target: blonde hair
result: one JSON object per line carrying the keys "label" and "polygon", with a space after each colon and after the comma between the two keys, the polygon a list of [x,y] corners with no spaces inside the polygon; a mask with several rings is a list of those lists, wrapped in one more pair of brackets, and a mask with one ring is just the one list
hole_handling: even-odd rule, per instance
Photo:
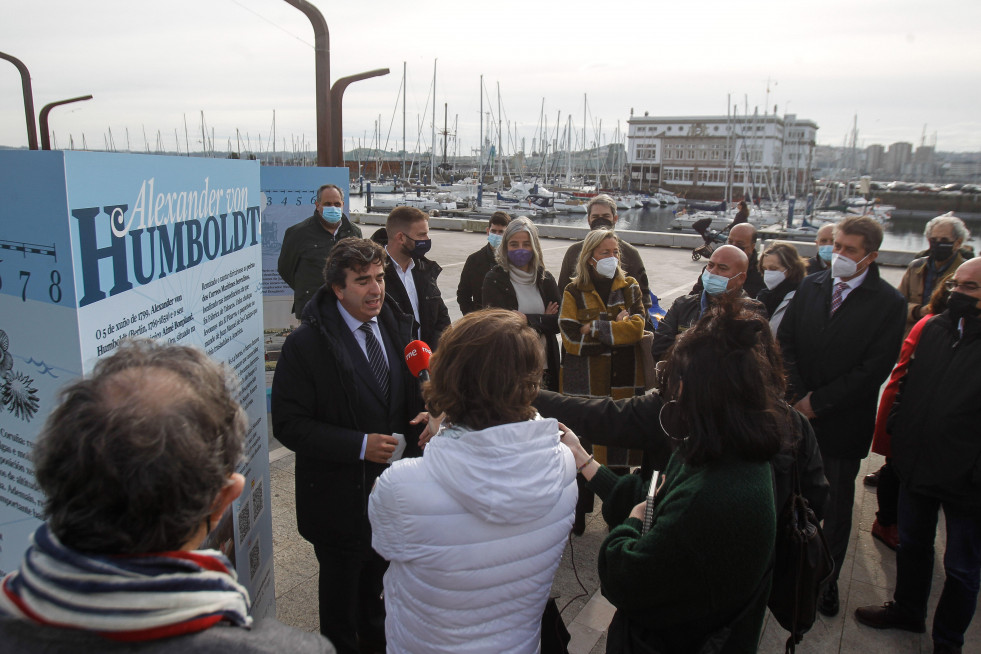
{"label": "blonde hair", "polygon": [[590,283],[589,267],[589,260],[596,249],[606,240],[611,238],[617,240],[618,248],[618,264],[615,279],[624,279],[624,272],[619,263],[619,242],[614,230],[591,230],[586,236],[575,267],[574,275],[570,281],[580,290],[585,290]]}

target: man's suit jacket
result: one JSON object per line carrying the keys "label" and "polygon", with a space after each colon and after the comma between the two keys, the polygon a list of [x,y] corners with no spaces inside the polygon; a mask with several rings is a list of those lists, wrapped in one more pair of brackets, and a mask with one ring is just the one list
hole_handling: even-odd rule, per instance
{"label": "man's suit jacket", "polygon": [[363,551],[370,547],[370,526],[367,519],[367,499],[374,482],[387,465],[359,460],[361,448],[366,433],[405,433],[407,444],[405,456],[419,456],[418,428],[410,426],[407,421],[422,409],[418,383],[405,366],[403,355],[405,345],[412,339],[412,320],[386,304],[378,318],[390,370],[390,395],[384,398],[365,355],[339,313],[335,295],[324,287],[317,292],[304,311],[303,322],[285,341],[274,376],[271,399],[275,437],[296,453],[296,510],[299,533],[307,540],[336,548]]}
{"label": "man's suit jacket", "polygon": [[812,391],[811,406],[817,417],[811,421],[823,454],[834,458],[855,459],[867,456],[873,435],[879,389],[894,365],[901,345],[905,323],[905,301],[898,291],[880,277],[877,264],[873,263],[861,285],[853,289],[833,316],[829,314],[834,283],[830,270],[805,277],[788,307],[778,332],[793,401]]}
{"label": "man's suit jacket", "polygon": [[[439,338],[444,330],[450,325],[450,318],[436,281],[442,269],[437,263],[424,257],[416,259],[412,274],[419,300],[418,338],[426,342],[434,352],[437,348]],[[385,275],[387,302],[394,302],[402,313],[413,317],[412,307],[406,290],[395,268],[396,264],[390,259],[387,263]]]}

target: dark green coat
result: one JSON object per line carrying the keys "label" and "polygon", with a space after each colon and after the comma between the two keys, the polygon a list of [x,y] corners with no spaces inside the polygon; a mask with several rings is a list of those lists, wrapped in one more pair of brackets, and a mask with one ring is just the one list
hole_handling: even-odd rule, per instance
{"label": "dark green coat", "polygon": [[770,464],[728,459],[691,467],[675,452],[664,470],[665,482],[658,494],[651,529],[641,537],[642,521],[627,517],[634,506],[646,498],[646,485],[637,474],[620,477],[603,467],[587,485],[604,500],[603,515],[612,530],[601,546],[598,567],[603,595],[618,609],[608,632],[608,652],[622,652],[631,638],[660,643],[666,652],[692,652],[704,637],[729,623],[752,599],[753,607],[734,627],[723,653],[756,652],[770,586],[768,578],[775,539],[775,512]]}

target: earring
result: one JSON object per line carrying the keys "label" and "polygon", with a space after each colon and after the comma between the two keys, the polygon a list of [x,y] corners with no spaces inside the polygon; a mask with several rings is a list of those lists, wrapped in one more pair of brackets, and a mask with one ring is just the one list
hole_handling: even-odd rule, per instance
{"label": "earring", "polygon": [[687,436],[680,438],[673,436],[665,426],[663,420],[663,413],[666,407],[672,404],[678,405],[679,407],[677,400],[670,400],[664,404],[659,412],[659,423],[663,432],[676,442],[683,442],[688,440],[689,436]]}

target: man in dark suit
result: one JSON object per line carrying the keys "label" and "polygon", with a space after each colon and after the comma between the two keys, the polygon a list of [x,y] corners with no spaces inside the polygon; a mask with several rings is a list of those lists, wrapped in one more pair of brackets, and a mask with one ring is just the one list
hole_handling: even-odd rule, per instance
{"label": "man in dark suit", "polygon": [[392,210],[386,222],[387,243],[385,247],[390,259],[386,272],[386,291],[389,297],[403,313],[413,316],[416,322],[416,337],[427,343],[434,352],[437,348],[440,335],[450,323],[448,312],[437,285],[437,278],[442,269],[437,263],[425,257],[432,244],[429,234],[428,214],[416,208],[403,206]]}
{"label": "man in dark suit", "polygon": [[457,290],[457,301],[463,315],[483,308],[482,289],[485,276],[497,263],[496,258],[496,251],[502,240],[505,229],[510,221],[510,217],[505,211],[495,211],[488,220],[487,235],[488,243],[475,252],[468,256],[463,268]]}
{"label": "man in dark suit", "polygon": [[319,567],[320,631],[334,643],[339,653],[383,652],[385,648],[382,591],[386,562],[372,550],[367,508],[368,497],[375,480],[385,468],[400,441],[396,435],[405,435],[405,456],[419,456],[418,431],[410,426],[410,415],[422,420],[418,382],[406,368],[403,356],[404,346],[413,339],[411,318],[385,303],[385,251],[373,241],[351,238],[339,242],[328,257],[324,271],[324,284],[305,307],[302,324],[285,340],[275,373],[271,395],[274,433],[282,443],[297,453],[295,474],[297,523],[300,534],[314,545]]}
{"label": "man in dark suit", "polygon": [[341,239],[352,236],[360,238],[362,231],[343,214],[344,197],[342,190],[335,185],[327,184],[317,190],[314,215],[305,220],[290,227],[285,232],[278,262],[278,271],[281,277],[294,291],[293,313],[299,320],[306,304],[321,285],[323,266],[332,247]]}
{"label": "man in dark suit", "polygon": [[850,534],[856,478],[863,458],[868,454],[874,430],[879,388],[891,370],[900,349],[905,321],[905,299],[882,278],[875,263],[882,240],[882,227],[874,220],[865,216],[846,218],[837,224],[831,269],[806,277],[789,305],[777,334],[783,350],[794,407],[810,419],[820,446],[831,494],[824,520],[824,530],[836,565],[835,576],[820,596],[818,610],[831,617],[839,611],[837,576],[843,564]]}

